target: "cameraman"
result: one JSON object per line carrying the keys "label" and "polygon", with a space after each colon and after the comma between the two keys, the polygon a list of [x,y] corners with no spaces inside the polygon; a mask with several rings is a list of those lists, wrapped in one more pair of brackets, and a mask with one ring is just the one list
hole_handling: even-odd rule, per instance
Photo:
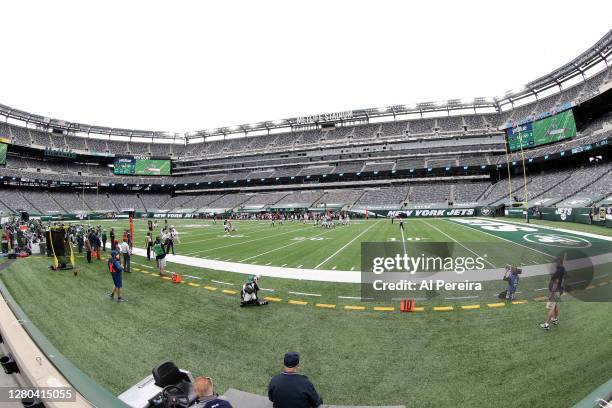
{"label": "cameraman", "polygon": [[260,301],[258,297],[259,288],[258,283],[260,276],[258,275],[252,275],[248,277],[247,283],[244,284],[241,293],[241,300],[240,306],[243,307],[249,305],[254,305],[258,306],[261,305],[265,305],[269,302],[265,301]]}
{"label": "cameraman", "polygon": [[514,300],[518,285],[519,281],[519,276],[522,272],[522,270],[514,266],[506,265],[505,270],[505,274],[503,280],[508,282],[508,286],[506,292],[506,299],[511,301]]}

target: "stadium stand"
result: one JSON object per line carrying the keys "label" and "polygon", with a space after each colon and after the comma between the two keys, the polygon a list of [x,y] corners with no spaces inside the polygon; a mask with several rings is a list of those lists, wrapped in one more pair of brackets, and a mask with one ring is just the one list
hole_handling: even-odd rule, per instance
{"label": "stadium stand", "polygon": [[[143,141],[93,134],[82,137],[69,131],[57,132],[29,122],[26,127],[0,121],[0,136],[9,138],[13,145],[26,148],[9,152],[6,166],[0,166],[0,181],[7,192],[0,205],[3,211],[12,212],[22,209],[44,214],[83,211],[118,211],[122,209],[180,211],[203,208],[300,204],[311,206],[326,202],[354,206],[457,202],[506,203],[510,200],[505,170],[507,162],[517,170],[523,157],[529,161],[581,150],[583,146],[606,145],[612,137],[612,114],[608,113],[582,123],[578,133],[574,138],[505,155],[504,132],[496,127],[507,122],[558,108],[567,102],[584,102],[598,95],[611,77],[610,68],[543,97],[501,106],[497,112],[467,114],[444,111],[438,117],[394,118],[374,124],[361,120],[339,124],[331,130],[295,127],[291,132],[257,135],[215,136],[216,140],[191,143],[170,139]],[[565,165],[564,169],[532,166],[528,170],[527,200],[537,200],[547,197],[564,200],[583,195],[598,197],[610,194],[607,181],[611,175],[602,165],[590,166],[580,163]],[[173,157],[173,175],[144,177],[112,174],[112,155],[125,153]],[[523,180],[519,170],[514,171],[511,183],[513,199],[524,200]],[[73,159],[47,157],[42,152],[43,147],[78,152]],[[86,185],[84,201],[75,185]],[[44,189],[32,192],[38,182]],[[300,191],[303,183],[308,185],[309,191]],[[471,181],[458,177],[482,177]],[[15,186],[28,185],[18,193]],[[423,182],[431,176],[436,176],[435,181]],[[185,189],[189,194],[172,195]],[[278,185],[284,191],[273,191]]]}
{"label": "stadium stand", "polygon": [[355,204],[361,207],[384,206],[395,206],[402,205],[407,198],[410,187],[408,186],[395,186],[393,187],[387,187],[370,189],[366,189],[363,194]]}

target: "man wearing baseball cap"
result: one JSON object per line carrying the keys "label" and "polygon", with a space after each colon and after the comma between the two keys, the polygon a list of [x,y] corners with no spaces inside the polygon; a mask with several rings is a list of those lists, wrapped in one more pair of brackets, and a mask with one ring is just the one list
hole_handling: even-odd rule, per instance
{"label": "man wearing baseball cap", "polygon": [[121,296],[122,280],[122,275],[123,269],[119,260],[120,255],[118,251],[113,250],[110,257],[108,261],[108,267],[112,277],[114,285],[112,291],[109,295],[110,299],[114,301],[114,295],[117,294],[117,302],[123,302],[126,300]]}
{"label": "man wearing baseball cap", "polygon": [[322,399],[318,394],[314,386],[307,377],[298,373],[300,358],[298,352],[287,352],[284,357],[284,368],[282,373],[273,377],[270,382],[268,392],[268,397],[273,403],[273,408],[314,408],[318,407],[323,403]]}

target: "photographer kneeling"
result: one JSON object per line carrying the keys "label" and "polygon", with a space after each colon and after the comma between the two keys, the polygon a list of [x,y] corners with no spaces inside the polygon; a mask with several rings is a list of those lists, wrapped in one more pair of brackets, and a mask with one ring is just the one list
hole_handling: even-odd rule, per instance
{"label": "photographer kneeling", "polygon": [[269,303],[264,300],[259,300],[258,295],[259,288],[258,283],[260,276],[255,274],[255,276],[251,275],[243,286],[241,292],[241,298],[242,300],[240,304],[241,307],[252,305],[256,306],[265,305]]}
{"label": "photographer kneeling", "polygon": [[522,270],[514,266],[506,265],[503,280],[508,282],[508,286],[506,290],[505,298],[510,301],[514,300],[516,291],[517,291],[519,280],[519,276],[522,272]]}

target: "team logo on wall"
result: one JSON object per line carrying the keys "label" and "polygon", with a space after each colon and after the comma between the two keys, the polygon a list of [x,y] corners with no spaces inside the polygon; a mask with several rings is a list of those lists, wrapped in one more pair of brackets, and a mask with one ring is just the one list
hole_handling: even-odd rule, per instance
{"label": "team logo on wall", "polygon": [[559,208],[555,210],[555,214],[559,215],[561,220],[565,221],[572,213],[572,208]]}
{"label": "team logo on wall", "polygon": [[485,216],[487,216],[491,215],[492,211],[489,207],[483,207],[481,210],[481,214]]}

